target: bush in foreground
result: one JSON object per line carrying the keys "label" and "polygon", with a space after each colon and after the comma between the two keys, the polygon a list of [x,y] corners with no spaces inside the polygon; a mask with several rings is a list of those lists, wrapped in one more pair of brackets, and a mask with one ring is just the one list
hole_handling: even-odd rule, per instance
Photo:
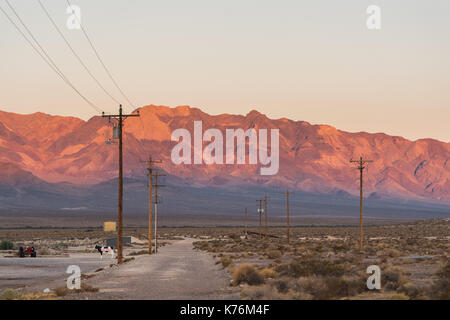
{"label": "bush in foreground", "polygon": [[12,300],[17,299],[21,296],[20,293],[12,289],[6,289],[0,296],[0,300]]}
{"label": "bush in foreground", "polygon": [[233,283],[234,285],[238,285],[242,283],[246,283],[250,285],[258,285],[264,283],[264,278],[253,265],[249,264],[243,264],[243,265],[236,267],[233,273]]}
{"label": "bush in foreground", "polygon": [[333,262],[325,260],[316,259],[306,259],[296,262],[289,263],[280,265],[276,267],[276,271],[280,274],[285,276],[297,278],[311,276],[315,275],[320,276],[342,276],[345,271],[343,267]]}
{"label": "bush in foreground", "polygon": [[450,262],[448,259],[446,262],[437,274],[437,279],[435,280],[433,285],[431,289],[431,296],[436,299],[449,300],[450,300]]}
{"label": "bush in foreground", "polygon": [[0,250],[11,250],[15,247],[14,246],[13,242],[6,240],[4,240],[0,242]]}

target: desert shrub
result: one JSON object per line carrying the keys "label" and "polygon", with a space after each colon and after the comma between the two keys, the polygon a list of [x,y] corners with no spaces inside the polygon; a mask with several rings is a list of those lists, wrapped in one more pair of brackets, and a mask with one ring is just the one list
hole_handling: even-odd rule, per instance
{"label": "desert shrub", "polygon": [[384,250],[384,254],[392,258],[395,257],[397,257],[401,255],[401,252],[398,250],[391,248]]}
{"label": "desert shrub", "polygon": [[397,291],[400,293],[403,293],[412,299],[417,299],[422,293],[422,288],[419,287],[410,282],[406,282],[399,287]]}
{"label": "desert shrub", "polygon": [[223,256],[222,258],[221,256],[220,262],[224,268],[226,268],[232,264],[233,262],[231,258],[227,256]]}
{"label": "desert shrub", "polygon": [[382,279],[383,279],[382,283],[386,283],[385,284],[384,288],[387,290],[396,290],[401,286],[406,283],[406,277],[404,272],[401,268],[397,267],[388,267],[381,273],[382,275]]}
{"label": "desert shrub", "polygon": [[275,278],[276,276],[276,272],[271,268],[263,268],[265,269],[261,270],[260,274],[265,278]]}
{"label": "desert shrub", "polygon": [[434,283],[431,290],[432,291],[430,295],[435,299],[450,300],[450,280],[448,279],[439,279],[434,282]]}
{"label": "desert shrub", "polygon": [[343,243],[338,243],[331,246],[333,250],[333,251],[337,252],[338,251],[344,251],[346,252],[350,250],[350,245],[348,243],[342,242]]}
{"label": "desert shrub", "polygon": [[142,250],[138,251],[134,251],[128,254],[130,256],[134,256],[147,254],[150,252],[147,250]]}
{"label": "desert shrub", "polygon": [[39,251],[39,255],[50,255],[50,252],[48,248],[40,248]]}
{"label": "desert shrub", "polygon": [[436,299],[449,300],[450,300],[450,262],[448,259],[446,262],[437,274],[437,278],[434,282],[431,289],[430,296],[431,296]]}
{"label": "desert shrub", "polygon": [[13,242],[6,240],[4,240],[0,242],[0,250],[11,250],[15,247],[14,246]]}
{"label": "desert shrub", "polygon": [[323,260],[313,258],[311,259],[304,259],[298,262],[294,262],[285,264],[278,265],[275,270],[281,275],[293,277],[297,278],[303,276],[321,275],[326,276],[341,276],[345,271],[343,267],[331,261]]}
{"label": "desert shrub", "polygon": [[409,300],[409,297],[403,293],[397,293],[392,295],[388,298],[391,300]]}
{"label": "desert shrub", "polygon": [[21,296],[20,293],[12,289],[6,289],[0,296],[0,300],[12,300],[17,299]]}
{"label": "desert shrub", "polygon": [[271,250],[267,252],[267,255],[269,259],[277,259],[281,258],[282,254],[283,253],[279,250]]}
{"label": "desert shrub", "polygon": [[63,249],[67,249],[69,245],[67,243],[59,242],[57,243],[56,243],[54,247],[55,247],[55,249],[59,250]]}
{"label": "desert shrub", "polygon": [[288,296],[283,296],[285,295],[280,294],[270,286],[268,285],[264,285],[260,286],[257,286],[245,288],[241,293],[241,296],[246,299],[253,300],[258,300],[262,299],[267,300],[277,300],[289,298]]}
{"label": "desert shrub", "polygon": [[272,285],[276,288],[278,292],[283,293],[287,293],[289,289],[289,279],[284,278],[282,279],[278,279],[272,282]]}
{"label": "desert shrub", "polygon": [[407,245],[412,246],[414,246],[418,244],[418,239],[416,238],[408,238],[406,241]]}
{"label": "desert shrub", "polygon": [[322,299],[317,297],[322,297],[326,294],[327,290],[326,284],[321,277],[313,276],[307,277],[300,277],[295,284],[293,288],[296,291],[300,293],[305,293],[311,296],[312,299]]}
{"label": "desert shrub", "polygon": [[98,292],[99,290],[98,288],[94,287],[91,285],[87,283],[83,282],[82,284],[81,282],[81,286],[79,290],[74,290],[78,293],[89,292]]}
{"label": "desert shrub", "polygon": [[309,296],[313,299],[320,300],[326,300],[336,298],[348,297],[356,295],[364,291],[365,289],[365,282],[363,278],[358,276],[346,277],[327,276],[323,277],[313,275],[315,276],[300,277],[294,285],[293,289],[298,292]]}
{"label": "desert shrub", "polygon": [[450,261],[448,258],[446,262],[437,274],[438,277],[444,279],[450,279]]}
{"label": "desert shrub", "polygon": [[365,279],[358,277],[342,277],[324,277],[325,286],[327,287],[327,292],[323,294],[326,298],[339,297],[348,297],[356,295],[364,291],[365,289]]}
{"label": "desert shrub", "polygon": [[253,265],[249,264],[244,264],[235,268],[234,272],[233,273],[233,283],[234,285],[238,285],[242,283],[246,283],[250,285],[258,285],[264,283],[264,278]]}
{"label": "desert shrub", "polygon": [[54,290],[56,295],[59,297],[66,296],[69,292],[69,288],[68,290],[67,286],[63,286],[59,287]]}
{"label": "desert shrub", "polygon": [[241,255],[242,258],[248,258],[250,256],[248,252],[243,252]]}
{"label": "desert shrub", "polygon": [[295,300],[313,300],[314,298],[311,294],[304,292],[292,292],[292,299]]}

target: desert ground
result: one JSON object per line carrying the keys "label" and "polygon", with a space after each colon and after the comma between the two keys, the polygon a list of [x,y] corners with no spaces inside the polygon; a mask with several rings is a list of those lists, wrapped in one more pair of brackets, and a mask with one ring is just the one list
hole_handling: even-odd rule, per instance
{"label": "desert ground", "polygon": [[[12,249],[0,250],[0,294],[2,299],[300,299],[450,299],[450,218],[412,221],[367,221],[364,230],[364,251],[359,251],[359,229],[353,221],[333,225],[334,221],[310,221],[310,225],[292,224],[289,244],[285,229],[279,225],[268,227],[267,234],[263,223],[261,230],[251,220],[246,236],[243,226],[215,227],[161,227],[158,236],[158,253],[147,254],[147,228],[138,225],[125,228],[124,235],[132,237],[132,243],[124,246],[125,263],[119,265],[109,255],[102,258],[93,248],[95,244],[102,244],[116,234],[104,232],[96,221],[89,227],[70,228],[66,227],[47,227],[7,226],[0,229],[0,243],[12,245]],[[68,290],[66,286],[66,268],[73,264],[80,266],[82,273],[82,286],[80,290]],[[381,290],[368,290],[366,286],[367,275],[366,270],[372,264],[381,268]],[[34,245],[38,253],[38,258],[17,258],[17,246]]]}

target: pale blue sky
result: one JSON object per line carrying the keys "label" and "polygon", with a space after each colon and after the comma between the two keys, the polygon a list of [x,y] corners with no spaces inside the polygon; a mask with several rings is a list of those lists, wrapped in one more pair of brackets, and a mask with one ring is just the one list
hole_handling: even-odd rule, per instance
{"label": "pale blue sky", "polygon": [[[372,1],[360,0],[330,1],[198,0],[94,0],[70,0],[81,7],[82,21],[105,61],[130,99],[138,106],[152,104],[173,106],[192,105],[212,114],[227,113],[245,114],[254,108],[275,118],[282,117],[332,125],[347,131],[384,132],[413,139],[430,137],[450,142],[450,0],[420,0]],[[96,113],[59,79],[32,50],[0,12],[0,109],[19,113],[44,112],[63,115],[72,115],[87,119]],[[103,109],[113,111],[117,107],[93,82],[71,54],[40,8],[36,0],[9,0],[60,67],[83,93]],[[71,43],[101,81],[115,96],[119,95],[99,65],[80,31],[66,29],[66,2],[62,0],[42,0]],[[382,12],[382,30],[370,32],[366,27],[366,9],[370,4],[380,5]],[[8,10],[4,0],[0,0],[0,6]]]}

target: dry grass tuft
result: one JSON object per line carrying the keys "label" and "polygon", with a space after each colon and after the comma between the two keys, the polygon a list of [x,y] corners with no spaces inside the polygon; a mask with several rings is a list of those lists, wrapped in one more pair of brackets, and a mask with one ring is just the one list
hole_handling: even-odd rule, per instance
{"label": "dry grass tuft", "polygon": [[272,268],[264,268],[260,273],[263,277],[267,279],[268,278],[272,278],[272,279],[276,277],[277,274],[276,273]]}
{"label": "dry grass tuft", "polygon": [[279,250],[271,250],[267,252],[267,257],[270,259],[278,259],[282,257],[282,252]]}
{"label": "dry grass tuft", "polygon": [[402,268],[393,266],[389,266],[381,273],[382,277],[382,283],[384,283],[384,289],[387,290],[392,290],[394,291],[398,289],[407,282],[407,279],[404,271]]}
{"label": "dry grass tuft", "polygon": [[238,285],[242,283],[246,283],[250,285],[258,285],[264,283],[264,278],[253,265],[249,264],[244,264],[239,266],[238,266],[234,269],[233,276],[233,283],[234,285]]}

